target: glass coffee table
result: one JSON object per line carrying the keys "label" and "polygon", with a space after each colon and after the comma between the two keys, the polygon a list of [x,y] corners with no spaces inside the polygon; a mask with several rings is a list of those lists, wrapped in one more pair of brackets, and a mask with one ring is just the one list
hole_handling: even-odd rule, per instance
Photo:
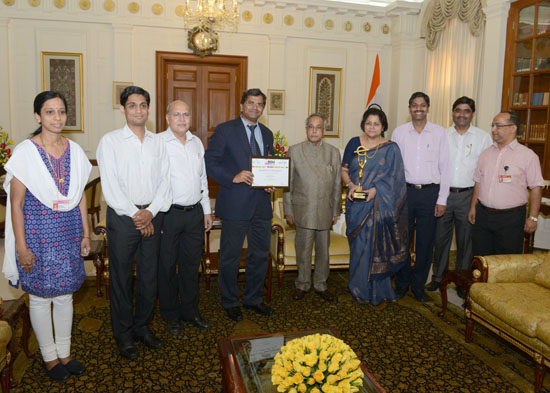
{"label": "glass coffee table", "polygon": [[[219,356],[222,368],[223,393],[277,393],[276,389],[271,382],[271,369],[274,362],[273,358],[284,344],[296,338],[312,334],[328,334],[341,338],[335,330],[328,328],[307,331],[303,331],[224,338],[219,340],[218,345]],[[358,390],[362,393],[387,393],[367,368],[365,364],[361,362],[361,367],[365,375],[363,386]]]}

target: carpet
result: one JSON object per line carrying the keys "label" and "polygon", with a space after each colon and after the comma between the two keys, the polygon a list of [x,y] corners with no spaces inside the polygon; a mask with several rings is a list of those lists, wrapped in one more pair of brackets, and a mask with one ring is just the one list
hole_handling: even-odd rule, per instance
{"label": "carpet", "polygon": [[[150,328],[167,344],[164,349],[155,352],[138,343],[139,357],[134,362],[119,357],[111,331],[109,305],[105,298],[96,298],[94,281],[88,279],[74,297],[75,311],[71,355],[85,363],[87,370],[86,374],[63,383],[50,382],[45,374],[34,336],[31,341],[31,348],[35,353],[35,359],[28,360],[22,352],[15,361],[15,377],[20,383],[15,392],[173,392],[200,393],[221,392],[221,375],[216,342],[223,337],[256,333],[267,333],[330,327],[336,329],[382,384],[391,393],[412,392],[509,393],[533,391],[534,371],[532,360],[478,325],[474,330],[473,342],[467,345],[464,340],[465,323],[463,310],[450,304],[444,319],[437,317],[441,302],[438,294],[430,293],[435,301],[424,304],[418,303],[410,293],[397,303],[387,304],[376,307],[355,304],[347,290],[347,273],[331,272],[329,285],[336,297],[336,302],[327,303],[311,291],[299,303],[292,300],[294,274],[287,272],[283,289],[279,291],[274,281],[272,305],[276,312],[271,318],[260,316],[249,310],[243,310],[245,320],[237,324],[225,317],[219,299],[219,294],[216,280],[212,281],[211,290],[207,293],[202,280],[200,307],[204,317],[212,323],[208,332],[187,325],[178,336],[169,335],[157,311]],[[546,375],[544,393],[550,393],[550,377]]]}

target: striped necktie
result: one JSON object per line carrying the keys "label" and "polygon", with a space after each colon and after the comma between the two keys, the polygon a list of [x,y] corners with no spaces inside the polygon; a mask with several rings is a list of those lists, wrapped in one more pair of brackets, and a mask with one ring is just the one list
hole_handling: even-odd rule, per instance
{"label": "striped necktie", "polygon": [[256,126],[257,125],[247,125],[251,133],[249,142],[251,150],[253,156],[260,156],[261,152],[255,137],[254,133]]}

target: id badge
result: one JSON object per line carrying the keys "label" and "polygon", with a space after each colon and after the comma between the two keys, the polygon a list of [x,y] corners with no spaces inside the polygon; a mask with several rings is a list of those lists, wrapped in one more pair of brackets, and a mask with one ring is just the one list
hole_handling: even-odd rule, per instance
{"label": "id badge", "polygon": [[499,183],[511,183],[512,181],[512,176],[510,175],[499,175]]}
{"label": "id badge", "polygon": [[53,202],[53,206],[52,210],[57,211],[67,211],[69,210],[68,205],[69,207],[69,200],[54,200]]}

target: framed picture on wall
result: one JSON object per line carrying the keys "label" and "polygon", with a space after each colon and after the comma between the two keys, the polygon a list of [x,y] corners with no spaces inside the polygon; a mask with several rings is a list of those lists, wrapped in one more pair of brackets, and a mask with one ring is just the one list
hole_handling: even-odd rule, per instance
{"label": "framed picture on wall", "polygon": [[285,90],[268,90],[268,94],[267,113],[271,115],[285,115]]}
{"label": "framed picture on wall", "polygon": [[67,101],[67,120],[63,132],[84,132],[83,113],[83,68],[82,53],[41,52],[42,64],[42,90],[51,90],[59,92],[63,94]]}
{"label": "framed picture on wall", "polygon": [[114,81],[113,84],[113,88],[112,92],[113,96],[112,99],[113,105],[113,109],[119,109],[121,104],[120,103],[120,95],[124,89],[128,87],[133,85],[133,83],[131,82],[122,82]]}
{"label": "framed picture on wall", "polygon": [[342,68],[310,67],[309,101],[308,114],[317,113],[323,115],[327,121],[327,125],[324,137],[339,137],[340,130],[341,97],[342,83]]}

